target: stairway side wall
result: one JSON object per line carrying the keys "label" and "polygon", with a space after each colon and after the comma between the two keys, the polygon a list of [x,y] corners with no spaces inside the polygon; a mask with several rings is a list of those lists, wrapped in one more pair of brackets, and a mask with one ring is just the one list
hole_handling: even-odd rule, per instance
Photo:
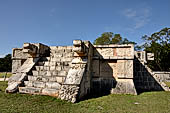
{"label": "stairway side wall", "polygon": [[148,66],[143,62],[139,60],[141,59],[135,58],[134,65],[134,81],[137,92],[140,93],[146,91],[162,91],[163,89],[160,83],[158,83],[160,82],[156,80],[158,79],[153,76],[154,74],[151,72],[153,71],[149,69],[151,68],[146,67]]}

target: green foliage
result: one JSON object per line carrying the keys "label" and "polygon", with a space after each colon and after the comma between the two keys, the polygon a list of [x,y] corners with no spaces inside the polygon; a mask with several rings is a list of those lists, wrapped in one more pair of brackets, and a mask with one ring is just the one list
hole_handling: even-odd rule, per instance
{"label": "green foliage", "polygon": [[120,34],[114,34],[111,32],[104,32],[101,36],[96,39],[93,44],[96,45],[101,45],[116,44],[137,44],[134,42],[130,41],[126,38],[122,38]]}
{"label": "green foliage", "polygon": [[12,65],[11,54],[6,55],[4,58],[0,58],[0,72],[11,72],[12,68]]}
{"label": "green foliage", "polygon": [[154,61],[148,61],[148,65],[152,70],[159,71],[170,71],[170,59],[169,61],[170,55],[170,28],[165,28],[163,29],[158,32],[154,33],[150,36],[149,36],[146,35],[141,38],[146,42],[144,43],[146,44],[142,45],[142,49],[143,47],[145,51],[149,52],[154,53]]}
{"label": "green foliage", "polygon": [[0,113],[169,113],[170,109],[170,101],[169,96],[170,98],[170,92],[149,92],[143,93],[137,96],[132,95],[114,94],[109,95],[97,98],[90,99],[81,101],[78,103],[73,104],[65,101],[62,101],[54,97],[38,95],[20,94],[14,93],[16,94],[9,94],[4,92],[4,91],[7,86],[7,82],[0,82]]}

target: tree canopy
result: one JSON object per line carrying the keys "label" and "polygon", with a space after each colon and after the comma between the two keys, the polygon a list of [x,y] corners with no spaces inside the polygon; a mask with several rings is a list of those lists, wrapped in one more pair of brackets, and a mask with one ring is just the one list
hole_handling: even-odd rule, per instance
{"label": "tree canopy", "polygon": [[115,34],[111,32],[105,32],[101,34],[101,36],[96,39],[93,44],[96,45],[101,45],[116,44],[137,44],[134,42],[130,41],[126,38],[122,38],[120,34]]}
{"label": "tree canopy", "polygon": [[0,58],[0,72],[11,72],[12,68],[12,65],[11,54],[6,55],[4,58]]}
{"label": "tree canopy", "polygon": [[152,70],[159,71],[170,71],[170,28],[165,28],[163,29],[158,32],[153,33],[151,36],[148,36],[146,35],[141,38],[146,42],[142,45],[141,49],[142,48],[147,52],[155,53],[154,54],[154,60],[152,61],[148,61],[148,65]]}

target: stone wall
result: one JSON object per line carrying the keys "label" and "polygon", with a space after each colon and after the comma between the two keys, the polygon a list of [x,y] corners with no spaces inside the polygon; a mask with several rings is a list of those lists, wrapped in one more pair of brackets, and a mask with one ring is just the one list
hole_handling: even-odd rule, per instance
{"label": "stone wall", "polygon": [[133,82],[133,65],[134,53],[134,49],[133,45],[129,44],[127,45],[99,45],[95,46],[95,49],[93,61],[93,73],[92,84],[93,82],[92,88],[93,94],[96,94],[96,92],[102,95],[104,94],[113,93],[119,93],[132,94],[136,94],[136,91]]}

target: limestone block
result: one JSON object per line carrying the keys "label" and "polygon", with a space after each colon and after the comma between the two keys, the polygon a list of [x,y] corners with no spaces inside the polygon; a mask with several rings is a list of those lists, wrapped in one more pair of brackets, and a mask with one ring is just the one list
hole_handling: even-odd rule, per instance
{"label": "limestone block", "polygon": [[18,48],[14,48],[13,50],[12,59],[28,59],[26,58],[31,57],[29,54],[24,54],[22,50],[24,49]]}
{"label": "limestone block", "polygon": [[97,48],[97,53],[104,58],[110,59],[109,58],[109,57],[114,55],[114,49],[112,48]]}
{"label": "limestone block", "polygon": [[137,95],[137,94],[133,81],[133,79],[121,79],[117,80],[117,82],[116,87],[111,90],[111,93],[114,94],[130,94]]}
{"label": "limestone block", "polygon": [[12,83],[8,83],[8,87],[6,89],[7,94],[8,93],[12,93],[17,91],[18,88],[20,83],[16,82],[10,82]]}
{"label": "limestone block", "polygon": [[73,69],[71,68],[68,73],[66,77],[66,79],[64,83],[65,84],[80,84],[80,83],[82,79],[83,73],[84,75],[85,68],[82,69],[82,68]]}
{"label": "limestone block", "polygon": [[57,48],[57,46],[50,46],[51,51],[52,50],[56,50]]}
{"label": "limestone block", "polygon": [[65,71],[59,71],[58,74],[60,76],[66,76],[67,74],[67,72]]}
{"label": "limestone block", "polygon": [[40,58],[28,58],[23,64],[23,65],[16,71],[25,73],[29,72],[38,61]]}
{"label": "limestone block", "polygon": [[67,49],[69,48],[65,49],[65,53],[69,53],[70,55],[68,56],[72,57],[70,56],[72,53],[72,49]]}
{"label": "limestone block", "polygon": [[30,76],[29,74],[28,79],[30,81],[36,81],[37,80],[37,76]]}
{"label": "limestone block", "polygon": [[33,83],[29,81],[24,81],[24,85],[28,87],[33,87]]}
{"label": "limestone block", "polygon": [[57,97],[59,92],[60,91],[56,89],[52,89],[46,88],[42,90],[42,94],[44,95],[48,95]]}
{"label": "limestone block", "polygon": [[74,46],[73,49],[73,51],[79,53],[83,53],[83,48],[80,46]]}
{"label": "limestone block", "polygon": [[80,46],[82,43],[82,41],[80,40],[73,40],[73,45],[76,46]]}
{"label": "limestone block", "polygon": [[49,77],[49,81],[52,82],[56,82],[57,81],[56,77]]}
{"label": "limestone block", "polygon": [[39,71],[39,75],[42,76],[43,76],[47,75],[47,71],[43,70],[45,71]]}
{"label": "limestone block", "polygon": [[49,80],[49,78],[45,77],[43,77],[42,80],[44,82],[48,82]]}
{"label": "limestone block", "polygon": [[22,60],[12,60],[12,73],[16,73],[19,68],[21,67],[22,63],[21,64]]}
{"label": "limestone block", "polygon": [[56,66],[56,62],[53,61],[49,63],[49,66]]}
{"label": "limestone block", "polygon": [[53,71],[47,71],[46,77],[47,76],[52,76]]}
{"label": "limestone block", "polygon": [[12,76],[8,79],[8,87],[6,88],[6,92],[12,93],[17,91],[20,84],[23,83],[24,79],[25,80],[27,76],[27,74],[23,73],[18,73]]}
{"label": "limestone block", "polygon": [[64,56],[60,53],[61,54],[54,54],[54,58],[59,58]]}
{"label": "limestone block", "polygon": [[133,78],[133,60],[118,60],[117,63],[117,74],[118,78]]}
{"label": "limestone block", "polygon": [[36,94],[40,94],[42,89],[41,88],[27,87],[19,87],[19,92],[21,93],[25,93]]}
{"label": "limestone block", "polygon": [[63,70],[66,71],[67,71],[71,68],[68,66],[64,66]]}
{"label": "limestone block", "polygon": [[44,65],[45,66],[49,66],[50,63],[49,62],[45,62]]}
{"label": "limestone block", "polygon": [[59,83],[55,82],[46,82],[46,86],[47,88],[60,89],[61,85]]}
{"label": "limestone block", "polygon": [[60,66],[61,64],[61,62],[56,62],[56,66]]}
{"label": "limestone block", "polygon": [[36,71],[40,71],[40,66],[35,66],[36,70]]}
{"label": "limestone block", "polygon": [[79,57],[76,58],[75,57],[72,61],[72,64],[86,64],[87,63],[87,59],[85,58],[83,59]]}
{"label": "limestone block", "polygon": [[66,62],[68,62],[72,61],[73,58],[65,58],[61,61]]}
{"label": "limestone block", "polygon": [[44,66],[44,70],[47,71],[51,70],[50,69],[50,66]]}
{"label": "limestone block", "polygon": [[56,77],[57,82],[59,83],[63,83],[64,81],[64,77]]}
{"label": "limestone block", "polygon": [[38,76],[39,75],[39,71],[32,71],[32,72],[34,76]]}
{"label": "limestone block", "polygon": [[50,66],[50,71],[56,70],[56,67],[54,66]]}
{"label": "limestone block", "polygon": [[57,74],[58,76],[58,71],[56,70],[55,69],[52,73],[52,75],[56,76]]}
{"label": "limestone block", "polygon": [[56,62],[60,62],[61,60],[61,58],[51,58],[51,61]]}
{"label": "limestone block", "polygon": [[67,50],[72,50],[73,46],[67,46]]}
{"label": "limestone block", "polygon": [[44,88],[45,87],[45,83],[44,82],[34,81],[33,83],[32,81],[33,87],[40,88]]}
{"label": "limestone block", "polygon": [[70,63],[68,62],[63,62],[63,66],[69,66]]}
{"label": "limestone block", "polygon": [[79,88],[78,86],[74,85],[62,85],[60,90],[59,91],[59,98],[61,98],[61,100],[67,100],[73,103],[75,103],[77,100],[77,98],[76,98],[78,94]]}

